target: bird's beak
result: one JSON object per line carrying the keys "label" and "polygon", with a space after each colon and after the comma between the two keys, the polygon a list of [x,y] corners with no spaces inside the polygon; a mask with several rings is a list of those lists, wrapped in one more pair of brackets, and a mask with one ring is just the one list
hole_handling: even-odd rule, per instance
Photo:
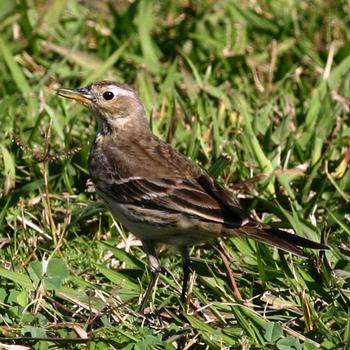
{"label": "bird's beak", "polygon": [[93,102],[94,98],[89,89],[85,88],[72,89],[66,88],[61,88],[57,90],[57,95],[70,99],[72,99],[78,102],[79,103],[85,104],[89,104]]}

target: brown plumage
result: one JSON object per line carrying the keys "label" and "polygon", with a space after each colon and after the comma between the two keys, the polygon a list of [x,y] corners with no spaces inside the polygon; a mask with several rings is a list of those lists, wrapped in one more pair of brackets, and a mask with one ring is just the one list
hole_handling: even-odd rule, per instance
{"label": "brown plumage", "polygon": [[98,193],[102,197],[114,216],[141,240],[149,261],[149,265],[153,275],[152,281],[142,304],[142,309],[160,269],[154,246],[159,242],[175,245],[179,248],[183,258],[184,278],[182,296],[186,293],[190,259],[187,252],[187,246],[206,241],[217,237],[234,235],[256,239],[297,255],[303,256],[302,247],[318,249],[328,249],[325,245],[308,240],[281,230],[264,226],[251,218],[229,195],[226,191],[222,188],[200,168],[169,145],[153,135],[148,125],[143,106],[135,91],[126,86],[107,81],[101,81],[82,89],[58,89],[58,95],[76,100],[86,105],[98,116],[102,123],[90,153],[89,162],[90,174]]}

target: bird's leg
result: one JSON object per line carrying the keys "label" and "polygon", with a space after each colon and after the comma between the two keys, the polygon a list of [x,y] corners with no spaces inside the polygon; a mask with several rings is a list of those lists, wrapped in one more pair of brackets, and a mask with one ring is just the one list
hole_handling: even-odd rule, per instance
{"label": "bird's leg", "polygon": [[182,287],[181,298],[184,302],[186,299],[186,297],[188,285],[188,281],[190,276],[191,268],[191,262],[187,247],[185,246],[184,246],[180,248],[180,251],[182,259],[183,277],[183,282]]}
{"label": "bird's leg", "polygon": [[149,268],[152,276],[149,284],[143,297],[139,312],[143,313],[144,310],[147,302],[152,291],[157,281],[159,273],[161,269],[155,250],[155,243],[152,241],[142,241],[143,247],[144,250],[147,256]]}

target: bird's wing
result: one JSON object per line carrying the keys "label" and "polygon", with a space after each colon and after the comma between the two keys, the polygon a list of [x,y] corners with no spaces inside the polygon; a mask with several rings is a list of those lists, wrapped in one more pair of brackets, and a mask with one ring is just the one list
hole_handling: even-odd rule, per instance
{"label": "bird's wing", "polygon": [[98,190],[108,197],[120,203],[135,205],[145,208],[161,210],[188,215],[204,220],[223,224],[229,227],[236,228],[242,226],[246,220],[246,214],[231,200],[229,195],[224,190],[217,186],[209,176],[204,173],[197,178],[176,177],[170,178],[153,178],[133,177],[117,181],[107,186],[101,186]]}
{"label": "bird's wing", "polygon": [[[307,239],[277,228],[273,228],[263,225],[246,215],[244,220],[240,228],[237,228],[236,233],[240,233],[247,237],[275,246],[283,250],[300,256],[304,256],[303,250],[299,247],[304,247],[324,250],[329,248],[326,245],[312,241]],[[238,212],[243,218],[245,214],[224,189],[219,186],[215,181],[206,174],[202,174],[197,180],[201,184],[203,188],[215,198],[223,205],[229,208],[231,212]]]}
{"label": "bird's wing", "polygon": [[116,181],[112,184],[97,189],[107,198],[122,204],[127,204],[138,207],[144,212],[144,209],[153,209],[167,213],[182,214],[208,222],[221,223],[226,229],[223,234],[230,235],[235,234],[264,242],[297,255],[304,256],[301,247],[307,247],[315,249],[328,249],[327,246],[281,230],[265,226],[250,218],[231,198],[228,193],[217,184],[214,180],[204,173],[195,178],[149,178],[133,177]]}

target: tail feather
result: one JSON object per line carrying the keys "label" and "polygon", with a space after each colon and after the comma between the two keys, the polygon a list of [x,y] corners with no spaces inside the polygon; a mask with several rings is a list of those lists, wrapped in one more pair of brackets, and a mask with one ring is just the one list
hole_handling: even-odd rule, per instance
{"label": "tail feather", "polygon": [[283,250],[299,256],[304,257],[305,255],[302,248],[310,248],[314,249],[325,250],[329,249],[326,245],[312,241],[308,239],[290,233],[286,231],[274,228],[241,227],[240,231],[250,238],[275,246]]}

